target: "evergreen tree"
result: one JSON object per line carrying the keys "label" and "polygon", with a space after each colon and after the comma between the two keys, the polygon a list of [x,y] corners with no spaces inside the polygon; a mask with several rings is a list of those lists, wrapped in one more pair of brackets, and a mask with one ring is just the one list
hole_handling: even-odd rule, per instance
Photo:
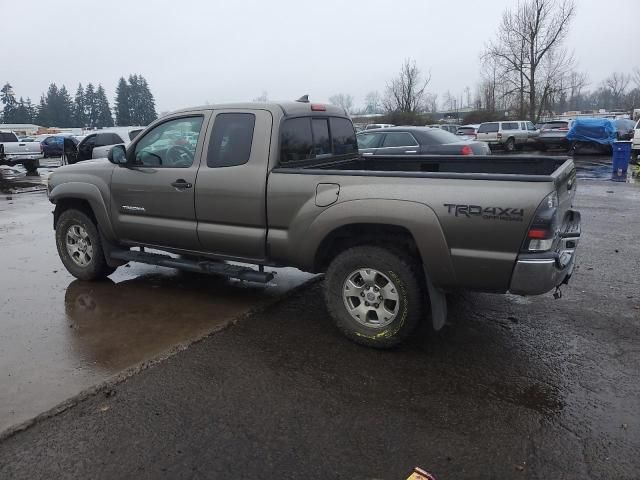
{"label": "evergreen tree", "polygon": [[85,127],[87,123],[85,111],[85,96],[84,89],[81,83],[78,86],[75,96],[74,106],[73,125],[76,127]]}
{"label": "evergreen tree", "polygon": [[67,127],[73,125],[74,106],[73,101],[70,96],[64,84],[60,89],[58,93],[58,109],[57,114],[58,122],[58,126]]}
{"label": "evergreen tree", "polygon": [[14,111],[13,119],[12,123],[32,123],[32,119],[29,117],[29,113],[24,100],[21,96]]}
{"label": "evergreen tree", "polygon": [[110,106],[103,87],[99,83],[96,93],[96,106],[97,110],[96,117],[96,127],[110,127],[114,126],[113,118],[111,114]]}
{"label": "evergreen tree", "polygon": [[145,78],[139,75],[140,92],[141,98],[141,110],[142,108],[140,125],[147,125],[157,119],[157,115],[155,107],[155,101],[153,96],[150,90],[147,82]]}
{"label": "evergreen tree", "polygon": [[47,91],[46,98],[46,108],[47,114],[46,114],[49,124],[46,126],[60,126],[59,118],[58,113],[60,110],[60,106],[59,89],[55,83],[51,83]]}
{"label": "evergreen tree", "polygon": [[129,102],[129,86],[124,77],[120,77],[116,91],[115,107],[116,123],[119,126],[126,126],[133,125],[131,118],[131,108]]}
{"label": "evergreen tree", "polygon": [[96,99],[96,95],[93,84],[89,83],[86,88],[85,91],[84,101],[85,105],[85,110],[86,126],[93,127],[97,126],[97,117],[98,111]]}
{"label": "evergreen tree", "polygon": [[25,103],[25,106],[29,120],[29,124],[35,122],[37,115],[37,110],[35,106],[32,103],[31,99],[28,96]]}
{"label": "evergreen tree", "polygon": [[0,90],[0,100],[3,105],[3,118],[5,123],[18,123],[15,120],[16,111],[18,106],[11,84],[7,82]]}
{"label": "evergreen tree", "polygon": [[38,112],[36,116],[36,123],[41,126],[47,126],[45,127],[51,126],[49,111],[45,95],[42,93],[40,100],[38,108]]}

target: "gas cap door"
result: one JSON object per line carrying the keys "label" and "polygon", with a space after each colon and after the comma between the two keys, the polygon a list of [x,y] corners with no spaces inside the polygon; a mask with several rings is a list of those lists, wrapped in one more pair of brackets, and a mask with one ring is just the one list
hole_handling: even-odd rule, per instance
{"label": "gas cap door", "polygon": [[340,188],[340,184],[326,183],[321,183],[317,185],[316,192],[315,202],[316,206],[321,207],[325,207],[330,205],[336,202],[339,196]]}

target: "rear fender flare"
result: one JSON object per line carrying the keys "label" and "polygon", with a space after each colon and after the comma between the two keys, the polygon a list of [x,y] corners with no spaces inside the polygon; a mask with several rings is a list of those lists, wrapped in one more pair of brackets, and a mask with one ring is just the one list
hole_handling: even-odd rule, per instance
{"label": "rear fender flare", "polygon": [[311,269],[311,263],[324,239],[338,228],[356,224],[375,224],[402,227],[409,231],[415,241],[425,269],[434,285],[454,284],[455,278],[454,270],[445,236],[435,212],[425,204],[405,200],[369,199],[341,202],[323,211],[309,226],[304,232],[293,232],[292,245],[301,245],[297,255],[302,264]]}

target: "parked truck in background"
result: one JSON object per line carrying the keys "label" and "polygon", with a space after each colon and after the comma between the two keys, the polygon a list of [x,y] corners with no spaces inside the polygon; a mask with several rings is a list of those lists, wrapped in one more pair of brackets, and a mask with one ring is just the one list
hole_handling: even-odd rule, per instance
{"label": "parked truck in background", "polygon": [[347,337],[359,343],[380,348],[390,347],[409,337],[428,309],[434,329],[442,328],[447,315],[446,292],[458,288],[523,295],[541,295],[567,282],[573,271],[580,230],[580,214],[571,207],[577,183],[572,159],[552,157],[479,157],[414,155],[360,157],[353,126],[345,111],[337,107],[300,101],[280,103],[255,103],[208,106],[175,112],[153,122],[126,147],[113,146],[106,159],[91,160],[59,168],[49,177],[49,199],[55,204],[54,223],[57,250],[66,268],[80,280],[102,279],[121,265],[133,261],[266,283],[275,277],[268,267],[293,266],[308,272],[325,272],[325,300],[335,324]]}
{"label": "parked truck in background", "polygon": [[37,169],[40,165],[40,160],[43,156],[41,147],[38,142],[21,142],[13,131],[0,131],[0,165],[5,165],[14,166],[20,164],[24,166],[28,173],[36,173]]}

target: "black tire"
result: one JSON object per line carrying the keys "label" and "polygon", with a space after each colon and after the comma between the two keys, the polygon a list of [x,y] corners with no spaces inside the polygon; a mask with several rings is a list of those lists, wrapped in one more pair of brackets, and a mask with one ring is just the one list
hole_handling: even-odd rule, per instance
{"label": "black tire", "polygon": [[638,164],[639,156],[640,151],[634,150],[632,152],[631,163],[636,164]]}
{"label": "black tire", "polygon": [[515,149],[515,140],[511,137],[510,139],[509,137],[504,145],[505,150],[508,152],[513,152]]}
{"label": "black tire", "polygon": [[[325,298],[328,309],[336,325],[346,337],[359,344],[377,348],[391,348],[401,343],[413,332],[422,318],[425,299],[422,274],[416,262],[399,252],[376,246],[367,245],[353,247],[336,256],[330,264],[325,276]],[[398,293],[397,307],[391,299],[391,308],[397,308],[395,316],[388,325],[372,327],[356,320],[349,311],[343,293],[346,289],[346,282],[358,270],[377,270],[381,281],[385,275]],[[385,299],[384,308],[389,305]]]}
{"label": "black tire", "polygon": [[547,151],[548,149],[547,145],[543,143],[537,143],[537,149],[540,151]]}
{"label": "black tire", "polygon": [[26,170],[28,175],[36,175],[38,174],[37,170],[40,165],[39,160],[30,160],[24,162],[23,165]]}
{"label": "black tire", "polygon": [[[111,267],[106,263],[100,237],[96,226],[88,215],[80,210],[72,209],[68,209],[61,214],[56,224],[56,244],[59,255],[66,269],[76,278],[89,281],[102,280],[115,271],[115,268]],[[81,227],[86,234],[87,238],[86,243],[91,249],[90,259],[83,265],[79,264],[71,255],[67,247],[67,235],[72,227]]]}

